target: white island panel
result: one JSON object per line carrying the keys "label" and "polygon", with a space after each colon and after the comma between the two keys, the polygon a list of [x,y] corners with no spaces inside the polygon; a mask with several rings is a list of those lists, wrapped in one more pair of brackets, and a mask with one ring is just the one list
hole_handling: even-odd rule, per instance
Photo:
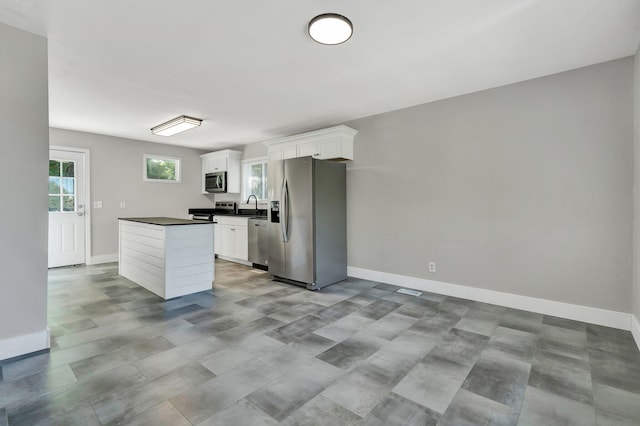
{"label": "white island panel", "polygon": [[[136,219],[121,219],[119,223],[120,231],[120,257],[119,274],[166,299],[211,289],[214,276],[214,264],[213,223],[194,221],[188,224],[169,225],[138,222]],[[162,218],[166,224],[167,218]],[[146,218],[150,221],[155,218]]]}
{"label": "white island panel", "polygon": [[[167,298],[171,298],[204,290],[211,289],[214,276],[213,264],[214,260],[214,228],[212,223],[202,226],[167,226],[166,262]],[[202,288],[205,282],[207,288]]]}

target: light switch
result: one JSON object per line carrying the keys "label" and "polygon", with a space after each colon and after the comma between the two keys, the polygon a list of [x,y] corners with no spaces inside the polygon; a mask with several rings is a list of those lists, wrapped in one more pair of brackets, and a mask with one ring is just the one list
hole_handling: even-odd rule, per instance
{"label": "light switch", "polygon": [[98,209],[103,207],[102,202],[103,201],[94,201],[93,204],[93,208]]}
{"label": "light switch", "polygon": [[120,208],[123,209],[127,206],[126,205],[125,201],[121,201],[120,204]]}

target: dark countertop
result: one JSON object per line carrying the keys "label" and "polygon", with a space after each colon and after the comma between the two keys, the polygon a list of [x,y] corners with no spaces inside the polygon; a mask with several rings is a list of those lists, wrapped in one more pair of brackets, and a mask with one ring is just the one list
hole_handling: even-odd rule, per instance
{"label": "dark countertop", "polygon": [[189,208],[188,211],[189,214],[214,214],[216,211],[216,209],[212,208]]}
{"label": "dark countertop", "polygon": [[188,211],[189,214],[199,214],[203,215],[224,216],[231,216],[253,218],[267,218],[267,209],[240,209],[236,212],[209,208],[190,208]]}
{"label": "dark countertop", "polygon": [[213,215],[216,216],[233,216],[237,217],[256,218],[262,218],[266,219],[267,217],[266,213],[261,215],[259,211],[256,215],[255,211],[249,212],[243,212],[239,211],[238,213],[217,213]]}
{"label": "dark countertop", "polygon": [[119,218],[119,220],[123,220],[142,223],[162,226],[185,225],[211,224],[214,222],[203,220],[192,220],[175,218],[165,217],[136,217],[134,218]]}

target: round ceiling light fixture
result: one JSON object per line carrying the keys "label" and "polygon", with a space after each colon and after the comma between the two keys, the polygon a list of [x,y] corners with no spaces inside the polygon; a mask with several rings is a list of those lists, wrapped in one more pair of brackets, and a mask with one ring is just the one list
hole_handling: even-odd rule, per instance
{"label": "round ceiling light fixture", "polygon": [[333,13],[325,13],[315,17],[309,22],[308,29],[308,33],[312,39],[319,43],[327,45],[336,45],[346,42],[352,36],[353,30],[353,25],[349,19],[341,15]]}

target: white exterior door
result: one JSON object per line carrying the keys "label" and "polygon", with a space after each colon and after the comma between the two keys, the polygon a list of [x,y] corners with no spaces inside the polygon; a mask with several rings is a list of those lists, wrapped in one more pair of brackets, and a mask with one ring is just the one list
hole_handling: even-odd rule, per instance
{"label": "white exterior door", "polygon": [[48,264],[49,268],[85,263],[85,205],[84,154],[80,152],[50,150],[49,173],[49,227],[48,250]]}

